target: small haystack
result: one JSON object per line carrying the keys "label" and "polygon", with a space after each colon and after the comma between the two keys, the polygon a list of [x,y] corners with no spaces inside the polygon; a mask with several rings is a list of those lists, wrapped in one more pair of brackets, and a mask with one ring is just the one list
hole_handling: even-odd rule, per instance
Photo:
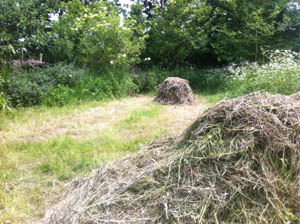
{"label": "small haystack", "polygon": [[291,96],[273,95],[262,92],[257,92],[235,99],[221,102],[204,113],[192,126],[188,128],[183,139],[176,144],[170,139],[154,144],[134,155],[100,169],[91,176],[73,181],[59,203],[49,210],[45,218],[41,223],[47,224],[66,223],[78,224],[105,223],[189,223],[300,223],[300,107],[299,94],[295,94]]}
{"label": "small haystack", "polygon": [[191,88],[189,85],[189,81],[187,80],[176,77],[170,77],[166,79],[165,79],[163,83],[159,85],[157,95],[154,100],[154,101],[164,105],[185,104],[193,104],[197,102],[197,98],[196,97],[193,93]]}

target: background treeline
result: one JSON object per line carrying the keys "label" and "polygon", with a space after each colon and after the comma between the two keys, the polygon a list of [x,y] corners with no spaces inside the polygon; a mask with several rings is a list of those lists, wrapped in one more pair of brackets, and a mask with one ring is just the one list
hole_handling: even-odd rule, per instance
{"label": "background treeline", "polygon": [[[300,51],[300,5],[299,1],[279,0],[202,0],[154,0],[134,1],[130,7],[121,6],[120,1],[80,0],[3,0],[0,3],[0,105],[23,106],[41,104],[63,104],[72,100],[101,99],[125,95],[152,90],[164,77],[177,75],[190,80],[193,87],[203,91],[227,89],[230,75],[240,75],[241,72],[235,73],[226,67],[232,63],[257,62],[261,65],[275,60],[269,55],[277,50],[283,58],[290,58],[297,63],[299,57],[293,53]],[[48,66],[41,68],[16,69],[11,66],[12,60],[34,58],[38,59],[41,53]],[[246,92],[256,88],[246,88],[240,92]],[[269,90],[265,85],[262,89]],[[249,85],[255,85],[249,81]]]}

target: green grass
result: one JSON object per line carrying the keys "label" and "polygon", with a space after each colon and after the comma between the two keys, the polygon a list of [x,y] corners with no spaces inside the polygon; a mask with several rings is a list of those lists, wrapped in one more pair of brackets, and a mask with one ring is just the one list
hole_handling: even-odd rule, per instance
{"label": "green grass", "polygon": [[[0,222],[9,221],[8,223],[21,223],[25,220],[15,213],[23,213],[41,217],[44,213],[36,214],[34,210],[38,207],[44,208],[47,196],[43,191],[47,191],[48,187],[53,188],[55,181],[59,188],[64,182],[87,173],[99,166],[99,164],[113,161],[138,150],[142,144],[146,144],[148,139],[144,137],[136,138],[126,141],[116,133],[108,132],[95,139],[91,139],[86,141],[82,141],[69,137],[51,139],[46,141],[33,143],[13,143],[2,145],[1,155],[1,163],[0,167],[1,171],[0,180],[1,183],[10,183],[11,191],[4,190],[6,186],[0,186],[1,190],[0,199],[0,208],[5,209],[5,216],[0,218]],[[28,184],[35,187],[28,191],[27,186]],[[33,200],[33,194],[35,199]]]}
{"label": "green grass", "polygon": [[107,133],[95,139],[91,139],[86,141],[82,141],[69,137],[51,139],[46,141],[33,143],[13,143],[2,145],[3,153],[6,160],[1,163],[2,172],[0,178],[3,181],[7,181],[20,178],[22,174],[18,172],[20,166],[25,169],[30,169],[29,172],[32,172],[37,175],[50,176],[60,180],[66,180],[75,176],[79,176],[90,171],[92,169],[96,167],[99,162],[107,162],[123,156],[131,152],[138,150],[140,140],[138,139],[126,142],[119,136],[115,133]]}
{"label": "green grass", "polygon": [[5,141],[0,143],[0,223],[21,223],[30,222],[44,215],[44,211],[48,201],[56,195],[62,188],[63,184],[76,177],[81,176],[90,172],[101,164],[107,163],[123,157],[136,151],[154,139],[169,132],[164,124],[168,120],[165,118],[160,118],[159,114],[163,111],[164,107],[156,104],[143,102],[138,105],[134,104],[130,105],[130,99],[126,99],[122,105],[129,105],[125,109],[123,117],[110,125],[104,128],[102,132],[97,133],[92,137],[79,138],[65,134],[61,136],[51,136],[43,140],[35,141],[19,138],[23,132],[21,129],[33,124],[37,127],[44,122],[51,122],[57,118],[91,110],[100,107],[109,110],[111,106],[119,107],[119,102],[117,101],[110,103],[89,102],[83,103],[77,106],[69,105],[62,107],[54,107],[48,108],[43,106],[16,110],[12,113],[2,114],[2,137],[6,131],[10,136],[6,135]]}
{"label": "green grass", "polygon": [[195,90],[197,91],[193,91],[197,94],[200,101],[203,101],[208,104],[211,105],[215,104],[220,101],[224,99],[228,99],[229,97],[228,92],[224,91],[218,91],[214,92],[208,91],[199,91]]}
{"label": "green grass", "polygon": [[133,127],[142,120],[146,118],[150,119],[153,118],[153,119],[158,116],[159,112],[162,107],[161,105],[154,105],[149,109],[143,110],[139,109],[132,111],[130,115],[125,119],[121,121],[118,125],[123,128],[131,128]]}

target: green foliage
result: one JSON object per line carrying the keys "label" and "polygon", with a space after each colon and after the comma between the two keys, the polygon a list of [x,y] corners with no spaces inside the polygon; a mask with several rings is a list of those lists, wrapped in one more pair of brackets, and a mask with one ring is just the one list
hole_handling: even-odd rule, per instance
{"label": "green foliage", "polygon": [[163,8],[159,13],[160,16],[154,18],[151,23],[149,34],[147,53],[155,64],[160,64],[166,66],[178,66],[182,64],[191,52],[192,48],[192,33],[188,31],[190,31],[191,26],[187,21],[189,17],[193,12],[192,11],[191,5],[189,5],[190,0],[179,0],[175,1],[171,1],[169,5]]}
{"label": "green foliage", "polygon": [[170,72],[167,70],[165,70],[157,68],[152,68],[152,69],[138,73],[136,73],[132,74],[133,80],[137,87],[137,93],[144,93],[151,92],[155,91],[157,86],[166,78],[170,75]]}
{"label": "green foliage", "polygon": [[52,50],[52,55],[58,55],[60,60],[66,59],[70,62],[75,62],[81,65],[102,68],[112,67],[117,68],[123,68],[131,64],[138,62],[138,58],[140,50],[143,46],[143,38],[135,38],[132,34],[130,27],[131,19],[127,19],[123,25],[121,25],[121,20],[116,7],[111,3],[102,1],[98,1],[91,5],[86,5],[77,0],[62,5],[66,10],[66,14],[60,17],[58,22],[53,24],[54,46]]}
{"label": "green foliage", "polygon": [[138,93],[152,92],[156,90],[157,86],[163,82],[167,77],[178,77],[186,79],[190,82],[190,85],[194,90],[202,92],[216,92],[216,90],[221,91],[226,82],[226,78],[232,74],[225,68],[198,69],[191,67],[189,68],[180,68],[171,70],[159,68],[152,68],[148,70],[141,73],[134,74],[133,77],[138,89],[137,90]]}
{"label": "green foliage", "polygon": [[38,68],[27,71],[20,69],[15,69],[9,72],[3,88],[3,91],[8,98],[12,106],[32,106],[42,104],[50,106],[59,106],[71,103],[75,103],[87,100],[100,100],[111,99],[115,97],[122,97],[134,94],[136,91],[137,86],[133,82],[131,77],[128,73],[115,71],[98,72],[94,70],[80,69],[72,65],[57,64],[56,66],[44,68]]}
{"label": "green foliage", "polygon": [[51,19],[50,21],[51,14],[58,10],[57,6],[60,0],[19,0],[2,0],[0,3],[0,63],[9,63],[14,53],[15,54],[20,56],[21,49],[26,49],[28,56],[37,56],[41,53],[47,53],[51,39],[49,35],[49,31],[51,28]]}
{"label": "green foliage", "polygon": [[9,108],[8,103],[5,98],[3,93],[1,91],[0,94],[0,111],[3,110],[8,110]]}
{"label": "green foliage", "polygon": [[22,69],[15,69],[10,72],[7,77],[6,84],[4,89],[4,93],[8,96],[9,100],[13,106],[31,106],[41,104],[44,99],[52,95],[59,86],[73,87],[76,82],[78,82],[83,75],[83,71],[71,65],[56,65],[56,66],[43,69],[37,68],[32,70],[26,71]]}
{"label": "green foliage", "polygon": [[94,71],[89,71],[87,70],[85,75],[71,88],[67,86],[60,85],[56,88],[52,94],[43,99],[43,103],[49,106],[57,106],[84,101],[91,100],[98,100],[100,101],[127,96],[135,93],[136,85],[132,81],[131,77],[126,73],[113,73],[109,72],[100,74]]}
{"label": "green foliage", "polygon": [[261,46],[265,46],[269,44],[277,28],[282,21],[281,15],[287,7],[286,0],[266,1],[263,2],[259,1],[253,1],[251,2],[243,0],[245,1],[221,1],[211,2],[209,6],[211,10],[210,28],[211,46],[217,56],[217,59],[221,61],[234,61],[241,59],[252,60],[256,60],[260,54],[259,50]]}
{"label": "green foliage", "polygon": [[6,67],[3,67],[3,69],[0,73],[0,111],[3,110],[10,110],[9,104],[4,94],[4,90],[6,83],[7,75],[7,71]]}
{"label": "green foliage", "polygon": [[[103,68],[125,69],[144,60],[145,66],[158,65],[170,68],[179,67],[192,64],[197,66],[223,64],[234,61],[257,60],[262,56],[261,47],[272,49],[288,49],[299,50],[300,17],[299,8],[296,1],[284,0],[251,1],[241,0],[207,0],[203,1],[191,0],[165,0],[161,1],[153,0],[138,1],[131,6],[131,11],[126,13],[117,1],[45,0],[2,0],[0,4],[0,64],[9,64],[12,60],[20,57],[23,51],[26,57],[38,57],[40,53],[43,53],[45,61],[75,63],[84,66]],[[121,12],[125,19],[120,19]]]}
{"label": "green foliage", "polygon": [[[263,90],[273,93],[278,93],[286,95],[300,91],[300,86],[299,82],[300,78],[300,57],[299,53],[285,50],[286,51],[268,51],[263,54],[265,62],[260,64],[245,62],[239,65],[233,64],[227,67],[217,68],[203,69],[185,68],[170,70],[154,68],[139,74],[134,75],[134,81],[138,87],[138,92],[145,92],[154,91],[156,88],[165,78],[174,76],[183,78],[189,80],[190,84],[194,91],[209,95],[208,96],[212,102],[216,102],[222,99],[227,98],[237,97],[254,91]],[[210,95],[214,93],[214,97]]]}
{"label": "green foliage", "polygon": [[272,52],[266,52],[265,57],[269,61],[267,63],[260,65],[256,63],[246,63],[241,66],[232,65],[227,69],[234,74],[226,81],[226,88],[229,97],[234,97],[249,93],[255,91],[259,90],[263,90],[267,91],[271,93],[278,93],[288,95],[300,91],[300,86],[299,82],[300,78],[300,57],[299,53],[288,51],[279,51],[279,50]]}
{"label": "green foliage", "polygon": [[252,61],[260,59],[262,56],[261,47],[272,49],[299,49],[299,35],[300,31],[299,8],[287,0],[266,1],[226,0],[209,1],[179,0],[169,1],[159,10],[153,8],[154,16],[148,21],[144,23],[149,37],[146,39],[147,47],[143,53],[143,58],[151,57],[151,64],[160,65],[171,68],[189,64],[198,65],[208,65],[225,64],[229,62],[248,60]]}

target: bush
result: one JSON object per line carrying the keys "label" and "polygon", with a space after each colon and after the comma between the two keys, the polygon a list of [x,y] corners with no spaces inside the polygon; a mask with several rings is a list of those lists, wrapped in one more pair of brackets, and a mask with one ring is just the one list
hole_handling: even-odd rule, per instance
{"label": "bush", "polygon": [[[116,97],[121,97],[134,94],[136,91],[136,84],[133,83],[132,78],[129,73],[118,71],[100,71],[84,69],[80,69],[71,65],[58,64],[52,67],[42,68],[38,68],[30,70],[15,69],[8,72],[3,91],[8,97],[11,105],[15,107],[20,106],[32,106],[42,104],[49,106],[58,106],[70,103],[75,103],[86,100],[101,100],[110,99]],[[1,99],[0,97],[2,103],[2,97],[0,93]]]}
{"label": "bush", "polygon": [[65,65],[59,64],[53,67],[43,68],[38,68],[27,71],[22,69],[14,69],[8,74],[4,91],[9,98],[9,100],[13,106],[31,106],[41,104],[44,99],[52,95],[59,86],[73,87],[75,83],[79,81],[83,75],[83,70],[78,69],[71,65]]}
{"label": "bush", "polygon": [[226,77],[230,75],[230,74],[227,69],[221,68],[206,68],[198,69],[190,68],[188,69],[184,69],[176,70],[174,74],[177,76],[181,77],[190,81],[190,84],[193,89],[203,92],[209,92],[213,91],[214,92],[218,89],[222,89],[225,83]]}
{"label": "bush", "polygon": [[140,71],[136,73],[132,74],[133,81],[137,87],[137,93],[142,93],[151,92],[155,91],[157,86],[164,81],[165,78],[169,77],[171,72],[167,70],[156,68],[152,68],[154,69],[144,71]]}
{"label": "bush", "polygon": [[279,50],[272,52],[266,52],[265,56],[268,62],[264,64],[252,63],[245,63],[241,66],[233,65],[227,69],[232,72],[233,75],[227,80],[226,87],[230,97],[234,97],[249,93],[255,91],[259,90],[263,90],[267,91],[271,93],[278,93],[288,95],[300,91],[300,54],[290,51],[280,51]]}
{"label": "bush", "polygon": [[273,93],[289,94],[300,91],[300,54],[287,51],[277,51],[266,53],[265,58],[268,60],[266,64],[246,63],[242,65],[233,65],[223,68],[200,69],[188,68],[182,68],[171,70],[156,68],[144,71],[140,71],[130,74],[126,72],[116,70],[112,71],[98,70],[80,69],[72,65],[59,64],[52,67],[42,68],[38,68],[27,71],[18,69],[2,72],[0,77],[5,77],[0,80],[0,107],[6,107],[9,101],[12,106],[29,106],[41,104],[52,106],[56,106],[88,100],[102,100],[127,96],[137,93],[143,93],[155,91],[158,85],[164,81],[167,77],[178,77],[189,80],[191,87],[195,90],[212,94],[217,94],[219,100],[225,96],[231,98],[259,90],[264,90]]}
{"label": "bush", "polygon": [[162,69],[158,68],[153,68],[150,70],[133,74],[134,83],[138,86],[138,92],[141,93],[155,91],[157,86],[161,83],[168,77],[178,77],[186,79],[190,82],[190,86],[195,90],[202,91],[213,91],[221,89],[224,87],[226,79],[231,74],[228,70],[224,68],[202,69],[196,69],[192,67],[190,68],[182,68],[171,70]]}

